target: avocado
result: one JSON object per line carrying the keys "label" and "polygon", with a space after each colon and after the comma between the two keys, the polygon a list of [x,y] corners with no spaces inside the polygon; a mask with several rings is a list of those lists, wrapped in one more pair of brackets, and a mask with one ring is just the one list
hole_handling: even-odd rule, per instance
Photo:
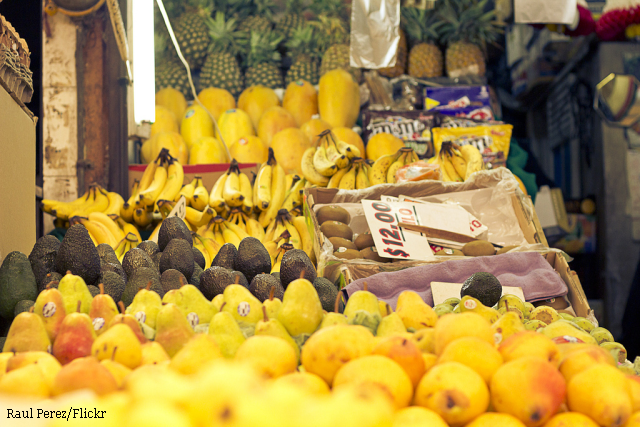
{"label": "avocado", "polygon": [[356,250],[357,246],[352,242],[341,237],[331,237],[329,239],[332,244],[334,251],[339,249],[343,247],[347,249],[352,249]]}
{"label": "avocado", "polygon": [[73,274],[81,277],[87,285],[96,284],[100,276],[100,258],[97,250],[86,228],[81,224],[74,224],[68,229],[56,255],[55,270],[63,276],[68,270]]}
{"label": "avocado", "polygon": [[283,287],[286,291],[287,286],[293,281],[300,278],[303,270],[304,270],[304,278],[313,283],[317,277],[316,270],[308,256],[303,250],[297,249],[293,249],[285,252],[282,258],[280,270],[280,279]]}
{"label": "avocado", "polygon": [[359,234],[356,238],[354,242],[358,250],[362,250],[366,248],[374,246],[375,244],[372,236],[371,233],[367,232],[368,233]]}
{"label": "avocado", "polygon": [[278,271],[279,272],[274,272],[270,274],[274,277],[281,283],[280,272]]}
{"label": "avocado", "polygon": [[100,294],[100,290],[98,287],[91,285],[90,285],[87,287],[89,291],[90,292],[92,297],[94,297],[99,294]]}
{"label": "avocado", "polygon": [[160,267],[159,271],[162,273],[169,269],[175,269],[181,272],[187,280],[191,277],[194,267],[194,257],[192,247],[185,240],[177,238],[170,241],[166,246],[160,261]]}
{"label": "avocado", "polygon": [[200,250],[195,247],[192,247],[192,251],[194,256],[194,261],[199,265],[201,269],[205,269],[205,261],[206,263],[204,256]]}
{"label": "avocado", "polygon": [[323,277],[319,277],[312,283],[317,292],[321,302],[323,309],[328,312],[333,312],[335,308],[335,303],[338,293],[336,286],[330,281]]}
{"label": "avocado", "polygon": [[194,286],[199,289],[200,289],[200,278],[202,274],[204,271],[198,264],[194,262],[194,270],[190,279],[188,283]]}
{"label": "avocado", "polygon": [[350,215],[348,211],[341,207],[334,205],[329,206],[324,206],[316,211],[316,217],[320,225],[327,221],[338,221],[345,224],[350,224]]}
{"label": "avocado", "polygon": [[124,292],[121,299],[126,306],[130,305],[139,289],[146,287],[149,281],[151,281],[151,286],[150,290],[155,291],[161,298],[165,295],[163,291],[159,273],[155,269],[146,267],[140,267],[135,269],[133,273],[129,278],[126,284]]}
{"label": "avocado", "polygon": [[63,277],[60,273],[54,272],[50,272],[52,273],[48,273],[39,285],[39,291],[40,291],[44,290],[47,286],[49,284],[53,282],[53,283],[50,287],[58,288],[58,283],[62,278]]}
{"label": "avocado", "polygon": [[37,287],[34,274],[31,268],[31,265],[26,255],[17,251],[8,254],[5,258],[0,267],[0,316],[8,320],[14,319],[14,309],[17,303],[22,300],[35,300],[37,296]]}
{"label": "avocado", "polygon": [[494,255],[496,251],[493,245],[489,242],[485,240],[477,240],[465,244],[461,249],[465,256],[485,256]]}
{"label": "avocado", "polygon": [[170,241],[177,238],[185,240],[189,245],[190,247],[193,246],[193,241],[190,230],[182,219],[176,216],[172,217],[166,218],[162,223],[158,232],[158,246],[160,251],[163,251]]}
{"label": "avocado", "polygon": [[160,261],[162,256],[162,252],[157,252],[151,257],[155,266],[156,269],[159,273],[160,267]]}
{"label": "avocado", "polygon": [[235,279],[230,270],[217,266],[212,266],[203,272],[200,278],[200,289],[203,294],[208,300],[212,300],[216,296],[223,293],[225,288],[229,285],[235,283]]}
{"label": "avocado", "polygon": [[142,267],[151,268],[155,268],[155,264],[149,255],[144,251],[136,247],[137,248],[131,248],[125,255],[122,261],[122,266],[128,278],[132,276],[133,272],[137,269]]}
{"label": "avocado", "polygon": [[122,266],[118,261],[117,265],[116,263],[110,263],[105,261],[101,261],[101,275],[105,272],[109,271],[112,272],[116,273],[121,276],[123,281],[126,282],[127,278],[127,276]]}
{"label": "avocado", "polygon": [[57,253],[61,243],[57,238],[51,235],[45,235],[37,240],[33,247],[31,252],[28,257],[37,284],[41,283],[48,273],[55,271],[55,261]]}
{"label": "avocado", "polygon": [[35,302],[31,300],[20,300],[16,305],[14,309],[14,317],[23,312],[29,312],[32,306],[33,307],[35,303]]}
{"label": "avocado", "polygon": [[259,300],[263,302],[269,298],[272,287],[274,288],[274,298],[283,299],[284,293],[284,289],[278,279],[269,274],[259,274],[254,277],[249,287],[250,292]]}
{"label": "avocado", "polygon": [[248,282],[251,282],[256,275],[263,273],[269,273],[272,267],[269,253],[261,242],[257,239],[253,237],[246,237],[240,242],[237,253],[234,259],[234,269],[242,272],[245,276]]}
{"label": "avocado", "polygon": [[143,250],[151,257],[156,253],[160,252],[160,250],[157,243],[154,242],[149,240],[146,240],[142,242],[136,247]]}
{"label": "avocado", "polygon": [[104,292],[110,296],[111,296],[115,303],[116,302],[120,301],[124,292],[125,288],[125,281],[120,274],[112,271],[103,271],[100,280],[104,287]]}
{"label": "avocado", "polygon": [[179,289],[182,285],[188,283],[184,275],[180,271],[173,269],[168,269],[162,273],[161,278],[161,282],[163,290],[165,293],[173,289]]}
{"label": "avocado", "polygon": [[239,284],[247,288],[249,287],[249,283],[246,277],[242,272],[234,270],[232,270],[231,273],[234,279],[234,283],[235,283]]}
{"label": "avocado", "polygon": [[352,241],[353,237],[353,232],[351,228],[347,225],[343,223],[336,221],[326,221],[321,225],[320,230],[327,238],[336,237],[341,237],[347,240]]}
{"label": "avocado", "polygon": [[235,246],[230,243],[225,243],[221,248],[218,253],[214,258],[210,266],[217,266],[225,268],[232,270],[234,269],[235,258],[237,254],[237,250]]}
{"label": "avocado", "polygon": [[488,307],[493,307],[500,299],[502,295],[502,285],[496,277],[490,273],[486,272],[476,272],[463,283],[460,296],[461,298],[468,295],[477,299],[484,305]]}
{"label": "avocado", "polygon": [[109,244],[103,243],[97,246],[96,248],[101,261],[105,261],[111,263],[119,263],[117,256],[113,248]]}

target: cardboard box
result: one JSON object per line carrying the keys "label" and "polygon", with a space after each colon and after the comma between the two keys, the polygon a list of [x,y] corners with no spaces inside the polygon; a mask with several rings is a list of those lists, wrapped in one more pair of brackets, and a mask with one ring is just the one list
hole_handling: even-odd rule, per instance
{"label": "cardboard box", "polygon": [[[196,175],[201,177],[206,188],[211,189],[219,177],[228,170],[230,164],[205,164],[203,165],[184,165],[184,184],[191,182]],[[142,164],[136,165],[129,165],[129,189],[131,188],[135,179],[139,180],[142,176],[147,166]],[[240,170],[248,175],[250,180],[254,180],[252,174],[257,174],[260,164],[239,164]],[[128,197],[124,197],[126,202]]]}

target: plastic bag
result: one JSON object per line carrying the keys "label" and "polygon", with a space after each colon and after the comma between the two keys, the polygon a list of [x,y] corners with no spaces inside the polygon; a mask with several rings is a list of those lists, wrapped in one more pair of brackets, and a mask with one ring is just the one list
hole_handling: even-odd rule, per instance
{"label": "plastic bag", "polygon": [[433,128],[432,130],[434,147],[436,155],[439,155],[443,142],[451,141],[459,145],[473,144],[479,150],[483,157],[486,169],[493,169],[502,166],[506,166],[506,160],[508,156],[513,125],[501,124],[503,125],[486,125],[474,127],[456,128]]}
{"label": "plastic bag", "polygon": [[434,180],[442,180],[441,170],[439,164],[431,163],[424,161],[418,161],[401,167],[396,173],[396,183],[404,182],[425,180],[429,179]]}

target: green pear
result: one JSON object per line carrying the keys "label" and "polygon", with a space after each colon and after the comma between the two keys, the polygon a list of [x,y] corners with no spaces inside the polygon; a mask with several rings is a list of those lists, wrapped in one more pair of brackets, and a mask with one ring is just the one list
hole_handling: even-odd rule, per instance
{"label": "green pear", "polygon": [[155,341],[161,344],[169,356],[173,357],[186,343],[194,334],[193,328],[179,308],[174,304],[170,303],[163,306],[158,313],[156,320],[156,330]]}
{"label": "green pear", "polygon": [[231,284],[226,287],[223,292],[225,304],[222,306],[222,310],[231,313],[235,320],[242,325],[254,325],[263,318],[262,309],[262,303],[256,297],[252,295],[248,289],[241,285],[237,284]]}
{"label": "green pear", "polygon": [[624,363],[627,358],[627,351],[625,347],[621,344],[617,342],[603,342],[599,346],[609,351],[619,363]]}
{"label": "green pear", "polygon": [[300,349],[286,329],[279,320],[269,318],[265,307],[263,307],[263,320],[257,322],[254,335],[266,335],[278,337],[283,339],[289,343],[295,351],[298,361],[300,357]]}
{"label": "green pear", "polygon": [[200,324],[210,323],[211,319],[214,314],[214,307],[212,303],[206,299],[202,293],[194,285],[188,284],[180,287],[177,291],[182,297],[176,304],[185,314],[187,318],[194,327]]}
{"label": "green pear", "polygon": [[270,291],[269,298],[263,302],[263,307],[266,308],[268,317],[271,319],[277,318],[277,314],[281,306],[282,302],[279,298],[274,298],[275,286],[272,286]]}
{"label": "green pear", "polygon": [[51,342],[44,323],[40,317],[32,312],[24,312],[17,315],[11,324],[2,352],[16,352],[39,351],[50,351]]}
{"label": "green pear", "polygon": [[453,309],[453,313],[459,313],[461,312],[460,305],[461,304],[456,304]]}
{"label": "green pear", "polygon": [[50,287],[51,283],[38,295],[34,305],[34,313],[40,317],[44,323],[46,329],[50,340],[53,342],[56,337],[61,324],[66,314],[63,298],[58,289]]}
{"label": "green pear", "polygon": [[394,312],[394,313],[389,314],[382,319],[378,326],[376,335],[379,337],[385,337],[407,332],[406,328],[399,314]]}
{"label": "green pear", "polygon": [[62,365],[66,365],[75,359],[91,355],[91,348],[96,337],[92,322],[88,315],[79,311],[81,308],[81,301],[77,301],[77,307],[78,311],[67,314],[62,323],[57,336],[53,344],[53,354]]}
{"label": "green pear", "polygon": [[213,306],[214,312],[215,313],[219,312],[222,306],[225,301],[224,298],[224,294],[218,294],[213,298],[211,302]]}
{"label": "green pear", "polygon": [[[587,332],[591,332],[595,329],[595,325],[590,321],[587,319],[583,317],[575,317],[571,320]],[[566,320],[570,320],[572,319],[568,319]]]}
{"label": "green pear", "polygon": [[345,315],[341,313],[329,312],[324,315],[321,323],[318,329],[322,329],[331,326],[341,324],[348,324],[348,321]]}
{"label": "green pear", "polygon": [[144,323],[152,329],[156,329],[156,318],[162,306],[162,300],[158,294],[150,289],[152,283],[150,280],[146,288],[140,289],[136,294],[132,302],[126,309],[125,314],[132,314],[140,323]]}
{"label": "green pear", "polygon": [[302,334],[311,334],[317,329],[321,322],[323,317],[323,309],[317,292],[312,283],[305,279],[296,279],[288,285],[283,297],[283,301],[278,314],[277,318],[287,330],[292,337],[295,337]]}
{"label": "green pear", "polygon": [[97,335],[99,336],[107,330],[110,322],[118,313],[118,308],[110,295],[104,293],[104,288],[103,283],[99,284],[100,293],[93,298],[89,312],[89,316],[91,319]]}
{"label": "green pear", "polygon": [[123,365],[130,369],[134,369],[141,364],[142,356],[141,344],[131,329],[123,323],[119,323],[114,325],[96,339],[93,344],[91,350],[91,354],[99,360],[103,360],[110,359]]}
{"label": "green pear", "polygon": [[350,324],[361,325],[367,328],[373,333],[375,334],[378,326],[382,318],[380,310],[380,305],[376,296],[367,290],[367,285],[365,281],[364,290],[354,292],[349,298],[345,307],[344,312]]}
{"label": "green pear", "polygon": [[442,303],[434,306],[434,310],[438,316],[439,317],[440,317],[446,314],[451,313],[453,312],[453,308],[451,305]]}
{"label": "green pear", "polygon": [[502,308],[509,309],[515,308],[519,309],[522,314],[524,314],[526,310],[524,302],[516,295],[508,294],[504,294],[498,302],[498,309]]}
{"label": "green pear", "polygon": [[84,280],[79,276],[73,275],[69,270],[67,273],[59,282],[58,287],[59,292],[62,294],[66,313],[72,313],[77,311],[77,305],[78,301],[81,301],[80,310],[79,312],[88,314],[90,309],[91,303],[93,298]]}
{"label": "green pear", "polygon": [[482,316],[491,323],[493,323],[498,320],[501,315],[498,311],[492,308],[484,306],[479,300],[470,296],[466,295],[462,298],[459,308],[461,312],[465,312],[469,311],[474,312]]}
{"label": "green pear", "polygon": [[240,346],[245,340],[245,338],[240,328],[231,313],[225,311],[221,311],[213,316],[209,326],[208,334],[213,336],[217,342],[224,357],[232,359]]}
{"label": "green pear", "polygon": [[615,342],[615,340],[611,332],[606,329],[602,327],[597,327],[589,331],[588,331],[592,337],[596,340],[598,344],[601,344],[605,342]]}
{"label": "green pear", "polygon": [[207,363],[213,360],[224,357],[215,338],[207,334],[195,334],[175,355],[172,359],[169,365],[170,368],[182,374],[187,375],[194,374],[203,366]]}

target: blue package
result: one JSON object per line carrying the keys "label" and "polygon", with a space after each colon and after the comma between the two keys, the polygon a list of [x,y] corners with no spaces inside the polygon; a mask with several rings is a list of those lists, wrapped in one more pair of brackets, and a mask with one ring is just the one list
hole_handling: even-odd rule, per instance
{"label": "blue package", "polygon": [[426,87],[424,103],[425,110],[432,111],[437,111],[443,114],[452,116],[470,118],[476,120],[494,120],[495,117],[491,107],[490,92],[488,86],[456,86],[454,87]]}

